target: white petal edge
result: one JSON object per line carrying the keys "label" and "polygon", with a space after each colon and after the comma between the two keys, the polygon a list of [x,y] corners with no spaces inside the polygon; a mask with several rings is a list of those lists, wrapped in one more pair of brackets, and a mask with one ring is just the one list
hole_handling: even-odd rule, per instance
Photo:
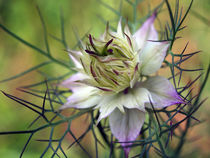
{"label": "white petal edge", "polygon": [[[175,89],[168,79],[165,78],[160,76],[154,76],[156,77],[151,77],[147,80],[144,82],[140,84],[140,86],[146,88],[150,92],[152,100],[152,105],[153,103],[154,108],[162,108],[170,106],[175,104],[184,103],[183,99],[179,96]],[[145,106],[149,108],[152,108],[151,104],[149,103],[148,102]]]}
{"label": "white petal edge", "polygon": [[72,90],[73,92],[77,89],[78,85],[79,87],[85,85],[77,81],[82,81],[86,79],[90,79],[88,78],[90,77],[82,73],[79,72],[72,75],[72,76],[65,80],[61,83],[60,82],[60,86],[62,86],[66,88],[68,88]]}
{"label": "white petal edge", "polygon": [[97,123],[104,118],[106,118],[108,116],[117,108],[122,112],[124,112],[124,109],[122,104],[121,103],[121,97],[118,96],[120,95],[109,95],[107,96],[103,96],[103,98],[100,102],[95,108],[95,109],[97,108],[101,108],[99,109],[100,113],[99,118],[98,117]]}
{"label": "white petal edge", "polygon": [[129,109],[131,109],[135,108],[142,111],[145,111],[145,103],[149,103],[150,102],[149,97],[151,97],[151,96],[148,90],[144,88],[134,87],[133,89],[129,89],[127,94],[122,94],[120,100],[121,100],[121,104],[125,107]]}
{"label": "white petal edge", "polygon": [[67,102],[61,107],[61,109],[68,108],[72,108],[72,107],[81,109],[84,108],[88,108],[94,106],[99,103],[99,102],[101,98],[98,94],[98,89],[94,87],[84,85],[82,86],[75,86],[74,92],[73,92],[71,96],[67,98]]}
{"label": "white petal edge", "polygon": [[101,98],[100,96],[92,96],[88,98],[89,99],[83,100],[82,101],[75,103],[70,102],[72,101],[67,101],[63,106],[62,105],[60,109],[63,110],[61,109],[72,108],[83,109],[92,107],[96,105],[100,102]]}
{"label": "white petal edge", "polygon": [[154,42],[148,41],[142,50],[140,51],[139,56],[140,68],[140,72],[144,75],[149,75],[156,72],[158,70],[159,70],[166,55],[167,49],[168,51],[169,43],[167,42]]}
{"label": "white petal edge", "polygon": [[118,109],[115,109],[111,114],[109,118],[109,122],[111,130],[111,131],[121,144],[124,149],[126,157],[128,157],[128,156],[130,149],[131,148],[129,148],[124,147],[130,145],[133,143],[124,143],[122,142],[135,141],[138,136],[144,123],[145,117],[145,113],[137,109],[125,109],[125,113],[120,112]]}
{"label": "white petal edge", "polygon": [[158,34],[154,26],[154,21],[156,17],[156,13],[157,12],[153,13],[153,15],[148,18],[138,30],[134,33],[133,37],[136,42],[136,46],[135,46],[136,48],[134,49],[138,50],[142,49],[145,44],[146,41],[149,40],[158,40]]}

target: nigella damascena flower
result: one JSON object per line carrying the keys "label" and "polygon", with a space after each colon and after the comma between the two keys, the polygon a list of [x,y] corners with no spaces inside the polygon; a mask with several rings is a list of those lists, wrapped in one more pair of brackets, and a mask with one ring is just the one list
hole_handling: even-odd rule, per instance
{"label": "nigella damascena flower", "polygon": [[155,14],[153,14],[142,26],[136,33],[132,35],[127,25],[122,30],[121,19],[118,25],[117,32],[110,31],[108,27],[103,35],[98,39],[96,39],[89,34],[88,44],[81,49],[81,51],[70,51],[70,56],[73,61],[78,72],[62,83],[62,85],[68,88],[72,91],[72,95],[68,98],[66,103],[60,108],[79,108],[79,109],[92,107],[95,109],[99,109],[100,113],[98,121],[109,116],[109,122],[112,134],[121,142],[121,144],[124,148],[126,155],[128,155],[130,149],[124,147],[127,145],[131,145],[131,143],[124,143],[122,142],[134,141],[139,134],[145,119],[145,108],[163,108],[175,104],[183,102],[170,82],[165,77],[157,76],[149,77],[149,75],[154,74],[161,66],[166,54],[169,44],[168,42],[158,42],[158,34],[154,27]]}

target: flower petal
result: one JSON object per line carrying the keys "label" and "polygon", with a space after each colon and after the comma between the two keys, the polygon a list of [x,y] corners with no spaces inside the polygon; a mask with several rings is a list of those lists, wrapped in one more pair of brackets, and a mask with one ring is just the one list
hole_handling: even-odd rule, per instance
{"label": "flower petal", "polygon": [[145,118],[145,113],[136,109],[125,109],[125,113],[120,112],[118,109],[115,109],[111,114],[109,118],[109,122],[111,130],[113,134],[119,141],[120,142],[122,142],[121,144],[124,149],[127,158],[130,150],[130,148],[126,148],[126,146],[133,144],[131,143],[124,143],[124,142],[135,141],[138,136],[143,125]]}
{"label": "flower petal", "polygon": [[75,88],[76,90],[78,86],[83,86],[83,84],[77,81],[81,81],[89,78],[88,76],[82,73],[77,73],[75,74],[74,74],[69,78],[63,81],[60,85],[66,88],[68,88],[74,92]]}
{"label": "flower petal", "polygon": [[73,104],[71,100],[67,101],[63,106],[62,105],[60,109],[72,108],[76,108],[80,109],[89,108],[94,106],[98,104],[101,99],[99,96],[91,96],[91,97],[85,100],[79,101],[81,102],[74,103]]}
{"label": "flower petal", "polygon": [[100,115],[98,121],[98,122],[102,119],[108,116],[117,108],[123,113],[124,113],[124,108],[131,109],[137,109],[142,111],[145,112],[145,103],[150,103],[151,94],[150,93],[146,88],[136,87],[132,88],[134,89],[129,89],[127,93],[122,92],[118,94],[115,95],[103,96],[103,98],[100,102],[95,108],[95,109],[100,108]]}
{"label": "flower petal", "polygon": [[81,109],[84,108],[88,108],[94,106],[100,102],[101,97],[97,95],[98,91],[98,89],[94,87],[84,85],[82,86],[75,86],[73,94],[69,97],[67,98],[67,102],[60,108],[62,109],[66,108],[70,108],[72,107]]}
{"label": "flower petal", "polygon": [[133,89],[129,89],[128,93],[127,94],[123,94],[120,99],[121,100],[121,104],[125,107],[129,109],[135,108],[142,111],[145,111],[145,103],[149,103],[150,102],[149,97],[151,96],[148,90],[144,88],[134,87]]}
{"label": "flower petal", "polygon": [[101,119],[105,118],[113,112],[116,108],[120,109],[121,112],[124,112],[124,109],[122,104],[121,103],[121,97],[120,97],[117,95],[111,95],[107,96],[103,96],[103,98],[100,102],[95,108],[100,108],[100,115],[97,121],[98,123]]}
{"label": "flower petal", "polygon": [[135,38],[136,44],[136,50],[142,49],[144,45],[147,40],[158,40],[158,34],[154,27],[154,24],[153,24],[156,17],[156,11],[152,16],[147,19],[144,23],[136,32],[133,36],[134,40]]}
{"label": "flower petal", "polygon": [[139,57],[141,73],[144,75],[149,75],[156,72],[156,71],[160,69],[162,63],[166,55],[167,50],[169,46],[169,43],[167,42],[147,42],[147,43],[144,47],[140,52]]}
{"label": "flower petal", "polygon": [[[148,89],[151,95],[152,101],[152,105],[153,103],[154,108],[163,108],[172,105],[180,103],[184,103],[184,102],[180,96],[178,94],[173,86],[168,79],[158,76],[154,76],[156,77],[151,77],[147,80],[141,84],[141,87]],[[149,102],[148,104],[147,102],[146,107],[151,108],[152,108]]]}

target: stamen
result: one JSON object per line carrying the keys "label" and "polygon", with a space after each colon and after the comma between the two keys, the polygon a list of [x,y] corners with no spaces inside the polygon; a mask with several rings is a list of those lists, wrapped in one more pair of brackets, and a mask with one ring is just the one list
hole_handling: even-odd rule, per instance
{"label": "stamen", "polygon": [[106,43],[105,48],[107,48],[113,41],[113,39],[110,40]]}
{"label": "stamen", "polygon": [[86,67],[85,66],[81,58],[79,58],[80,62],[81,62],[82,66],[86,73],[87,73]]}
{"label": "stamen", "polygon": [[100,74],[104,77],[106,78],[104,79],[109,79],[110,80],[115,84],[119,86],[119,83],[115,80],[111,78],[107,75],[104,73],[103,72],[99,67],[97,67],[99,71]]}
{"label": "stamen", "polygon": [[112,78],[108,78],[111,80],[117,85],[119,86],[119,83],[113,79]]}
{"label": "stamen", "polygon": [[124,33],[126,36],[130,46],[132,47],[132,43],[130,37],[125,33]]}
{"label": "stamen", "polygon": [[91,34],[89,34],[89,40],[92,47],[94,47],[94,44],[93,43]]}
{"label": "stamen", "polygon": [[92,47],[95,51],[96,52],[98,52],[97,49],[96,49],[94,44],[92,38],[91,34],[89,34],[89,40]]}
{"label": "stamen", "polygon": [[86,48],[85,52],[91,55],[95,55],[97,54],[93,51],[87,50]]}
{"label": "stamen", "polygon": [[102,51],[102,54],[100,55],[105,56],[109,54],[106,52],[112,53],[112,51],[114,50],[110,49],[107,51],[108,46],[112,43],[113,39],[112,39],[108,41],[104,47]]}
{"label": "stamen", "polygon": [[109,92],[113,90],[111,90],[106,88],[98,87],[96,88],[100,88],[98,89]]}
{"label": "stamen", "polygon": [[112,71],[118,76],[119,74],[119,72],[115,70]]}
{"label": "stamen", "polygon": [[138,72],[138,67],[139,63],[137,63],[135,67],[135,68],[134,72],[135,70],[134,74],[137,70]]}
{"label": "stamen", "polygon": [[108,63],[113,61],[120,60],[120,59],[115,58],[108,56],[104,58],[100,58],[99,56],[94,56],[99,62],[104,63]]}
{"label": "stamen", "polygon": [[129,64],[125,61],[122,61],[127,68],[129,68]]}
{"label": "stamen", "polygon": [[92,75],[97,82],[98,82],[97,76],[94,70],[93,69],[92,63],[93,65],[92,61],[90,65],[90,70]]}

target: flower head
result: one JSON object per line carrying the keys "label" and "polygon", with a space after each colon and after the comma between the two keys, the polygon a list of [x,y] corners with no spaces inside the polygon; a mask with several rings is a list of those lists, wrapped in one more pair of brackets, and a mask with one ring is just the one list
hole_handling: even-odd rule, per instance
{"label": "flower head", "polygon": [[161,108],[183,102],[170,82],[166,78],[158,76],[148,77],[150,75],[158,71],[165,57],[169,44],[168,42],[158,42],[158,34],[154,27],[154,21],[156,16],[155,12],[142,26],[137,32],[132,35],[127,25],[122,30],[121,19],[119,22],[117,32],[110,31],[108,27],[103,35],[98,40],[90,35],[89,35],[88,43],[81,48],[81,51],[76,51],[70,50],[70,56],[73,61],[78,72],[62,83],[62,85],[72,90],[72,94],[61,108],[68,108],[72,107],[80,109],[94,107],[94,109],[99,109],[100,113],[98,121],[108,116],[111,130],[113,134],[121,143],[127,156],[130,150],[131,149],[124,147],[133,143],[123,143],[133,141],[137,138],[143,125],[145,118],[145,107],[150,108]]}

